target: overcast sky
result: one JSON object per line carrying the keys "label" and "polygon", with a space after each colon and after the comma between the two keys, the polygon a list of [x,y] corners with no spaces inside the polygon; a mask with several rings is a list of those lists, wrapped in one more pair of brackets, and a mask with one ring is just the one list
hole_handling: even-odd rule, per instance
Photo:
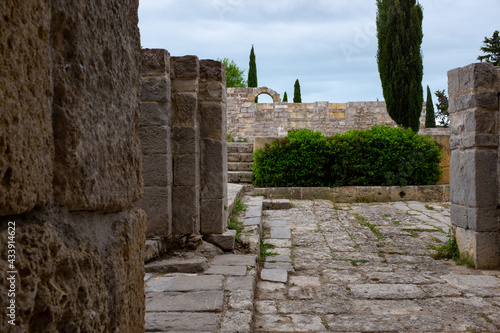
{"label": "overcast sky", "polygon": [[[259,86],[267,86],[282,95],[286,91],[291,102],[293,94],[293,86],[296,79],[300,81],[303,102],[327,101],[335,102],[383,100],[383,96],[376,61],[377,42],[375,21],[376,17],[376,0],[258,0],[139,0],[139,25],[141,33],[141,44],[146,48],[163,48],[168,50],[172,56],[196,55],[201,59],[229,58],[235,61],[247,78],[250,49],[253,43],[255,50]],[[420,0],[424,10],[423,30],[424,34],[422,49],[424,60],[424,71],[423,86],[429,85],[432,91],[447,88],[447,70],[476,62],[485,36],[492,37],[494,30],[500,30],[500,0]],[[267,101],[263,96],[259,101]]]}

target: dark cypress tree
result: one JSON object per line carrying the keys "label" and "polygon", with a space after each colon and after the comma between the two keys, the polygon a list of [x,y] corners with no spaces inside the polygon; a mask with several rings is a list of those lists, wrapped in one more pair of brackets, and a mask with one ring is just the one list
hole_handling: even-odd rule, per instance
{"label": "dark cypress tree", "polygon": [[301,94],[299,81],[298,78],[295,82],[294,87],[294,92],[293,103],[302,103],[301,96]]}
{"label": "dark cypress tree", "polygon": [[[255,59],[254,46],[252,45],[250,56],[248,78],[248,87],[258,87],[257,76],[256,60]],[[256,104],[258,101],[258,97],[256,97],[255,100]]]}
{"label": "dark cypress tree", "polygon": [[436,126],[435,119],[434,104],[433,106],[432,95],[429,86],[427,86],[427,93],[426,108],[426,112],[425,127],[428,128],[435,128]]}
{"label": "dark cypress tree", "polygon": [[423,91],[422,85],[423,69],[421,47],[423,35],[422,30],[423,11],[421,5],[415,0],[377,0],[377,31],[378,43],[377,62],[388,113],[395,122],[405,128],[412,128],[415,133],[419,128],[419,119],[422,111]]}
{"label": "dark cypress tree", "polygon": [[287,94],[285,91],[283,97],[282,101],[284,102],[288,102],[288,99]]}

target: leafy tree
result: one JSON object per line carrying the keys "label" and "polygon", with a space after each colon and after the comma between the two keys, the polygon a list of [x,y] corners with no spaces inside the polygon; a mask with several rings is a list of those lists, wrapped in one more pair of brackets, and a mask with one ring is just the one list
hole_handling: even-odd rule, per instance
{"label": "leafy tree", "polygon": [[419,119],[422,111],[423,91],[422,85],[423,69],[421,47],[423,35],[422,30],[423,11],[421,5],[415,0],[377,0],[377,16],[376,20],[378,41],[377,62],[388,113],[395,122],[405,128],[410,128],[416,133],[419,128]]}
{"label": "leafy tree", "polygon": [[298,78],[295,82],[294,87],[294,92],[293,103],[302,103],[300,87],[300,86]]}
{"label": "leafy tree", "polygon": [[[256,62],[255,58],[254,47],[252,44],[252,46],[249,58],[250,58],[249,63],[248,82],[248,87],[258,87],[257,74]],[[258,97],[256,97],[255,100],[256,104],[258,101]]]}
{"label": "leafy tree", "polygon": [[427,86],[427,93],[426,108],[426,112],[425,127],[428,128],[434,128],[436,127],[435,118],[434,107],[432,99],[432,95],[429,86]]}
{"label": "leafy tree", "polygon": [[437,116],[439,122],[439,126],[444,127],[449,127],[449,121],[448,102],[448,98],[446,94],[444,89],[442,90],[438,90],[434,93],[438,99],[438,103],[436,103],[437,110],[436,114],[436,118]]}
{"label": "leafy tree", "polygon": [[233,60],[229,60],[228,58],[223,58],[222,60],[218,58],[217,60],[223,63],[225,67],[226,71],[226,87],[246,87],[246,83],[243,76],[244,72],[244,71],[239,69],[239,68]]}
{"label": "leafy tree", "polygon": [[483,43],[486,45],[480,48],[486,54],[477,58],[479,61],[483,62],[484,59],[486,62],[494,64],[496,66],[500,66],[500,39],[499,32],[500,31],[496,30],[491,38],[485,37]]}
{"label": "leafy tree", "polygon": [[288,99],[287,94],[285,91],[283,97],[282,101],[284,102],[288,102]]}

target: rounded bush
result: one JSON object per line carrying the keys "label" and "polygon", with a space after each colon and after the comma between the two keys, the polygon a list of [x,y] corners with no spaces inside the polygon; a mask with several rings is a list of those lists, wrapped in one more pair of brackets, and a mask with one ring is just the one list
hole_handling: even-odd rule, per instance
{"label": "rounded bush", "polygon": [[329,138],[324,137],[319,131],[303,130],[291,131],[284,139],[276,140],[270,145],[266,145],[262,150],[254,152],[253,180],[256,185],[261,186],[287,187],[304,186],[386,186],[425,185],[436,184],[443,173],[439,165],[442,159],[441,149],[431,137],[415,134],[411,129],[393,128],[386,125],[374,126],[369,130],[351,130],[343,134],[337,134]]}

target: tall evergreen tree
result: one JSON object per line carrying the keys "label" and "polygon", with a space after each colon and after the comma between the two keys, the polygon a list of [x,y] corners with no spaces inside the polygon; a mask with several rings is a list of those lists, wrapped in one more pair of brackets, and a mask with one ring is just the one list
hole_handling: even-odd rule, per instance
{"label": "tall evergreen tree", "polygon": [[[255,58],[254,47],[252,44],[252,46],[249,58],[250,58],[249,62],[248,83],[248,87],[258,87],[257,74],[256,62]],[[258,101],[258,97],[256,97],[255,100],[256,104]]]}
{"label": "tall evergreen tree", "polygon": [[422,111],[423,91],[422,85],[423,69],[421,47],[423,36],[422,30],[423,10],[420,4],[415,0],[377,0],[377,17],[376,21],[378,42],[377,62],[388,113],[395,122],[405,128],[412,128],[416,133],[419,128],[419,119]]}
{"label": "tall evergreen tree", "polygon": [[284,92],[283,99],[282,101],[284,102],[288,102],[288,99],[287,94],[288,93]]}
{"label": "tall evergreen tree", "polygon": [[429,87],[427,84],[427,91],[426,110],[425,127],[428,128],[435,128],[436,126],[435,119],[434,104],[433,106],[432,95]]}
{"label": "tall evergreen tree", "polygon": [[300,87],[300,86],[298,78],[295,82],[294,87],[294,92],[293,103],[302,103]]}
{"label": "tall evergreen tree", "polygon": [[437,110],[436,115],[439,121],[439,125],[442,127],[449,127],[449,116],[448,109],[449,103],[448,98],[444,89],[443,90],[439,90],[435,91],[435,94],[438,99],[438,103],[436,103]]}
{"label": "tall evergreen tree", "polygon": [[500,66],[500,39],[499,32],[500,31],[496,30],[493,35],[491,39],[486,37],[483,42],[486,46],[479,48],[486,54],[477,58],[479,60],[482,62],[484,60],[495,65],[496,66]]}

